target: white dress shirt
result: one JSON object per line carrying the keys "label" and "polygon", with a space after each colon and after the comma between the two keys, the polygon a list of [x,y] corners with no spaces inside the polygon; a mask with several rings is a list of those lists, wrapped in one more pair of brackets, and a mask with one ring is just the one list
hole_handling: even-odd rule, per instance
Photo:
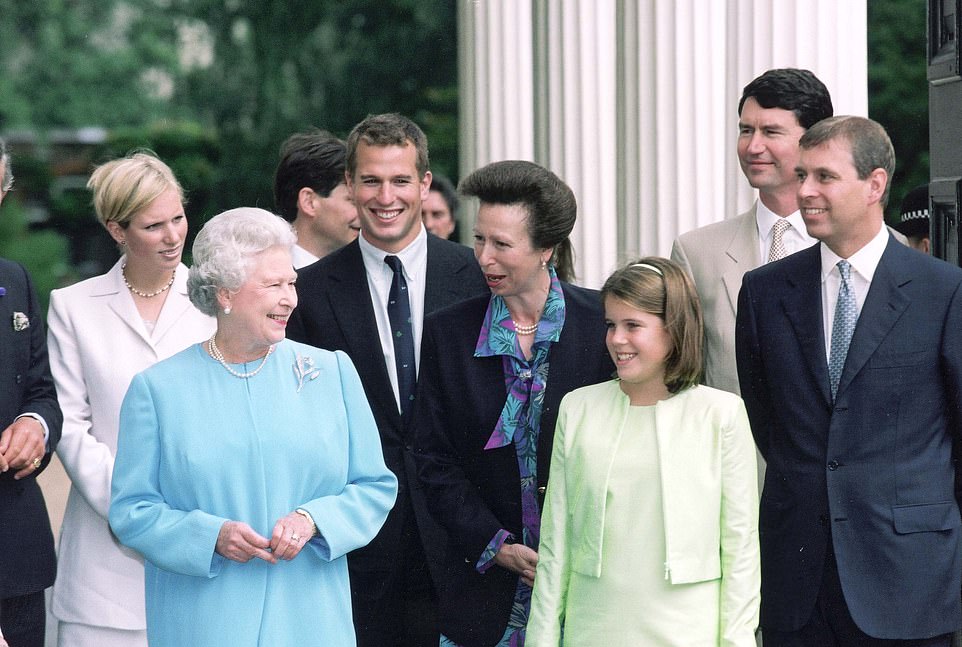
{"label": "white dress shirt", "polygon": [[[863,306],[874,275],[889,239],[888,229],[882,226],[877,234],[863,247],[846,259],[850,264],[852,269],[851,276],[852,288],[855,294],[857,310],[859,315]],[[826,358],[827,362],[830,355],[831,341],[835,311],[841,280],[837,265],[842,258],[836,254],[823,242],[820,246],[821,260],[823,324]]]}
{"label": "white dress shirt", "polygon": [[317,261],[319,257],[313,254],[297,244],[295,244],[291,251],[292,251],[292,260],[294,269],[300,269]]}
{"label": "white dress shirt", "polygon": [[[804,222],[799,211],[797,210],[791,214],[784,217],[792,226],[783,233],[783,243],[787,256],[810,246],[819,241],[808,235]],[[759,199],[756,210],[756,223],[758,227],[759,251],[759,257],[763,263],[768,259],[772,241],[774,224],[783,218],[767,208]]]}
{"label": "white dress shirt", "polygon": [[[397,376],[392,335],[387,309],[387,304],[394,272],[384,261],[388,253],[374,246],[366,240],[362,232],[359,238],[359,244],[374,308],[379,337],[389,378],[400,410]],[[416,366],[419,366],[421,337],[423,328],[424,304],[427,258],[427,232],[419,222],[420,232],[410,245],[394,255],[400,259],[407,284],[410,303],[415,350]]]}

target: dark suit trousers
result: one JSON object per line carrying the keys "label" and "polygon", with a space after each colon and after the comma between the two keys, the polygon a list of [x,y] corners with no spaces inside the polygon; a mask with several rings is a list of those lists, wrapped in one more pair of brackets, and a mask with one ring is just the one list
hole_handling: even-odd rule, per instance
{"label": "dark suit trousers", "polygon": [[353,614],[358,647],[438,647],[440,637],[437,619],[437,600],[409,498],[405,496],[405,504],[408,508],[405,514],[407,521],[403,530],[403,564],[390,570],[366,570],[350,567]]}
{"label": "dark suit trousers", "polygon": [[813,614],[799,631],[787,632],[764,629],[762,635],[764,647],[950,647],[952,635],[948,634],[924,639],[902,640],[882,639],[869,636],[859,629],[851,616],[843,594],[830,537],[822,579]]}
{"label": "dark suit trousers", "polygon": [[45,639],[45,599],[43,590],[21,596],[4,599],[0,600],[0,629],[2,629],[3,637],[11,647],[43,647]]}

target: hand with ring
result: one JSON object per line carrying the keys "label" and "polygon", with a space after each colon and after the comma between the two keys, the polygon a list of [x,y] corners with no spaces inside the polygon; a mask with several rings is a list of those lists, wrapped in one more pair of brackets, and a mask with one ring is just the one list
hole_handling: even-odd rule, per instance
{"label": "hand with ring", "polygon": [[46,452],[43,425],[33,417],[24,416],[17,419],[9,426],[0,432],[0,472],[5,472],[12,468],[16,471],[14,475],[14,479],[21,479],[36,473],[42,464],[42,458]]}
{"label": "hand with ring", "polygon": [[303,516],[295,512],[290,512],[276,522],[271,539],[270,547],[274,555],[279,559],[290,560],[294,559],[310,539],[312,532],[309,521]]}

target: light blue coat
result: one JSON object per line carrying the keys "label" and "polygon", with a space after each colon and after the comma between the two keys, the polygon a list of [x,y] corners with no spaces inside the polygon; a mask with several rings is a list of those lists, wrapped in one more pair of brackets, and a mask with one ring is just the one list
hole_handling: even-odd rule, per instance
{"label": "light blue coat", "polygon": [[[122,407],[109,522],[120,541],[143,554],[146,561],[147,632],[151,647],[296,645],[355,646],[345,553],[367,544],[380,528],[397,495],[397,479],[384,465],[378,433],[357,373],[348,357],[286,340],[280,343],[259,374],[246,380],[232,376],[197,344],[135,376]],[[226,520],[242,521],[267,538],[277,520],[296,508],[304,508],[312,515],[320,532],[293,561],[272,565],[256,558],[245,564],[227,560],[214,552],[219,529]],[[238,371],[251,371],[257,364],[235,366]]]}

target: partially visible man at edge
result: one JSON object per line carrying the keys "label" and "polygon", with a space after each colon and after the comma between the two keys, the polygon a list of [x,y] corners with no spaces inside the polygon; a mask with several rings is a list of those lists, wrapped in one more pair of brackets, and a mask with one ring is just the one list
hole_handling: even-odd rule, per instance
{"label": "partially visible man at edge", "polygon": [[[0,647],[43,647],[45,638],[45,589],[54,584],[56,569],[54,542],[44,498],[36,478],[49,462],[61,434],[62,416],[49,366],[45,330],[35,291],[22,265],[0,258]],[[13,173],[5,143],[0,138],[0,202],[13,185]]]}

